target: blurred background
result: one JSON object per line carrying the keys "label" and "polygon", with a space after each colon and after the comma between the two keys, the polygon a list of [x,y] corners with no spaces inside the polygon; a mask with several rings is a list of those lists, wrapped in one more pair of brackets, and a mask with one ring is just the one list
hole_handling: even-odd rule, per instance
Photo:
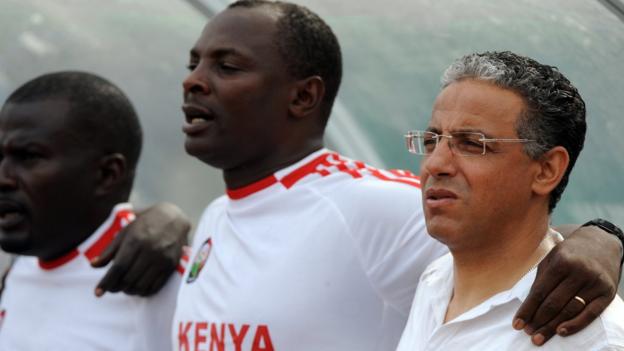
{"label": "blurred background", "polygon": [[[344,59],[344,79],[327,133],[326,144],[331,148],[379,167],[418,170],[419,159],[406,152],[402,137],[406,130],[426,128],[432,103],[439,90],[439,75],[456,58],[469,52],[491,50],[510,50],[558,67],[579,89],[587,104],[589,129],[585,148],[572,174],[569,185],[553,217],[554,224],[581,223],[595,217],[604,217],[624,228],[624,139],[620,135],[624,129],[624,59],[624,3],[619,0],[509,0],[499,1],[477,0],[307,0],[298,2],[318,13],[332,26],[342,44]],[[196,223],[204,207],[225,190],[220,173],[185,154],[183,144],[181,102],[181,82],[186,73],[187,55],[207,20],[231,1],[185,0],[2,0],[0,7],[0,100],[4,101],[10,92],[29,79],[46,72],[71,69],[92,71],[114,81],[129,95],[140,115],[145,133],[145,143],[132,200],[138,208],[160,201],[170,201],[180,206]]]}

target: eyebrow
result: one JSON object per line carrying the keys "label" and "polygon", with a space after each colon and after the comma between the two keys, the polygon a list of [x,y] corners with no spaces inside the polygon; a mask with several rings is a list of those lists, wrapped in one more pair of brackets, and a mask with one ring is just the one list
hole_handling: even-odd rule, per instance
{"label": "eyebrow", "polygon": [[[210,52],[210,57],[219,58],[221,58],[227,56],[235,56],[243,58],[244,57],[240,51],[234,48],[230,48],[226,47],[227,48],[220,48]],[[191,58],[198,58],[201,56],[198,49],[194,48],[190,50],[190,54]]]}
{"label": "eyebrow", "polygon": [[[451,133],[464,132],[479,133],[484,135],[484,137],[488,139],[493,138],[491,134],[487,133],[481,129],[473,128],[461,128],[456,130],[452,130]],[[442,133],[439,128],[435,127],[429,127],[425,130],[431,132],[438,134],[442,134]]]}
{"label": "eyebrow", "polygon": [[31,140],[27,138],[16,138],[5,140],[4,145],[6,148],[13,149],[20,149],[37,148],[41,148],[45,149],[46,145],[38,140]]}
{"label": "eyebrow", "polygon": [[429,126],[429,127],[426,128],[426,131],[431,132],[438,134],[441,134],[440,130],[438,128]]}

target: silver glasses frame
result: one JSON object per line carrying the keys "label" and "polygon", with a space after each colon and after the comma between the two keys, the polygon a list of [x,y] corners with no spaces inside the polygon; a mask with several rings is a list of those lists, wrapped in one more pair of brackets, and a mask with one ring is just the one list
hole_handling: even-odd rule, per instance
{"label": "silver glasses frame", "polygon": [[[449,147],[452,153],[462,156],[481,156],[486,155],[486,144],[489,142],[514,143],[521,143],[536,142],[536,140],[530,139],[508,138],[486,138],[484,134],[479,132],[456,132],[448,134],[439,134],[434,132],[421,130],[413,130],[404,135],[407,148],[410,153],[418,155],[429,155],[433,152],[428,152],[424,145],[420,140],[429,135],[436,143],[433,149],[434,151],[440,143],[440,139],[445,138],[449,139]],[[479,136],[478,141],[482,142],[482,149],[481,153],[463,153],[455,148],[457,147],[450,141],[454,138],[453,134],[470,134]]]}

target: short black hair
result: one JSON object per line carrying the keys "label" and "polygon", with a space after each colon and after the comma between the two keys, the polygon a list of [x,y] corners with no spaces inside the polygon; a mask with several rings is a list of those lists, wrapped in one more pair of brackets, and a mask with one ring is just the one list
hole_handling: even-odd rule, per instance
{"label": "short black hair", "polygon": [[281,14],[276,24],[277,28],[276,43],[279,53],[286,65],[289,74],[297,79],[301,79],[316,75],[320,76],[325,84],[325,94],[321,108],[323,119],[323,127],[327,122],[336,96],[338,92],[342,76],[342,56],[339,43],[330,26],[315,13],[303,6],[291,3],[279,1],[255,0],[240,0],[230,4],[228,8],[251,8],[266,6],[279,10]]}
{"label": "short black hair", "polygon": [[577,89],[556,67],[542,64],[533,59],[507,51],[477,53],[467,55],[454,62],[445,72],[442,78],[442,86],[445,87],[454,82],[465,78],[469,78],[486,81],[502,88],[512,90],[524,98],[527,107],[519,117],[516,127],[518,137],[537,141],[533,143],[525,143],[524,148],[526,153],[535,160],[555,146],[564,146],[570,157],[570,162],[560,182],[550,195],[549,209],[552,213],[568,182],[570,173],[584,145],[586,129],[586,105]]}
{"label": "short black hair", "polygon": [[44,100],[57,99],[62,99],[69,102],[69,114],[71,121],[81,128],[81,134],[84,138],[86,145],[105,154],[112,153],[120,153],[126,157],[131,181],[134,175],[142,147],[142,129],[137,115],[131,102],[119,87],[105,79],[92,73],[77,71],[62,71],[42,75],[27,82],[14,91],[7,99],[6,103],[25,103]]}

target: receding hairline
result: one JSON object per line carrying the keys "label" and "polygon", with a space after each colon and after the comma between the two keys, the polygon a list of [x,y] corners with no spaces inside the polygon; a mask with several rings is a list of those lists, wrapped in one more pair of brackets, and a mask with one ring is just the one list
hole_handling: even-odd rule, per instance
{"label": "receding hairline", "polygon": [[[206,30],[213,24],[216,19],[225,14],[234,13],[244,11],[253,11],[267,15],[271,25],[270,42],[280,60],[282,60],[285,65],[284,57],[280,51],[279,42],[280,38],[278,25],[279,21],[285,13],[281,8],[267,4],[259,4],[258,6],[252,7],[229,7],[220,12],[206,23],[203,28],[199,38],[195,42],[189,52],[190,58],[200,58],[202,54],[202,50],[199,44],[206,34]],[[244,55],[244,52],[240,52],[238,47],[232,46],[227,46],[227,45],[217,49],[213,55],[217,56],[230,55]],[[266,11],[271,8],[275,11]]]}

